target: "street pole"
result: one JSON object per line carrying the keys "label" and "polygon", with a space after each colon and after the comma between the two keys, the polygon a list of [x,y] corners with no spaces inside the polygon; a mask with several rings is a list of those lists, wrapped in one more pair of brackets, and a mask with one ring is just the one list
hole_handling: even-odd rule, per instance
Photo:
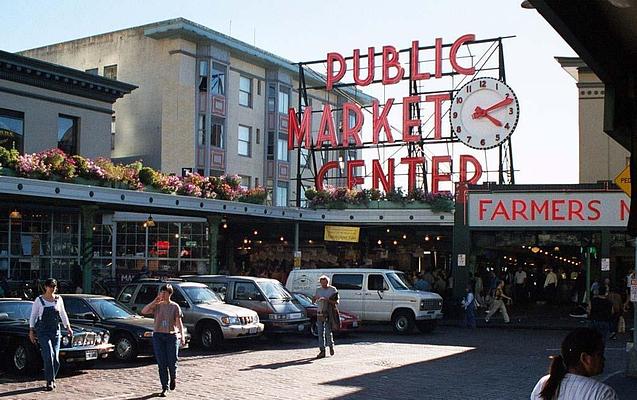
{"label": "street pole", "polygon": [[590,293],[591,285],[591,278],[590,257],[590,247],[587,246],[585,249],[585,253],[586,273],[586,295],[587,303],[591,304],[590,303],[591,299],[591,291]]}
{"label": "street pole", "polygon": [[[637,302],[633,302],[634,317],[633,324],[633,339],[632,346],[628,352],[628,361],[627,366],[626,375],[634,377],[637,377],[637,318]],[[637,272],[637,237],[634,241],[635,251],[635,269]],[[637,277],[637,273],[635,276]]]}

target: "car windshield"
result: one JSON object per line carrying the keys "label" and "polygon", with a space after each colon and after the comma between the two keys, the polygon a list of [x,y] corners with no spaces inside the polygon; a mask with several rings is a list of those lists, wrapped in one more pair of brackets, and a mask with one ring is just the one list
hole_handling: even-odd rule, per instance
{"label": "car windshield", "polygon": [[[8,314],[4,319],[15,320],[25,320],[29,319],[32,307],[32,302],[0,302],[0,314]],[[3,318],[0,318],[1,321]]]}
{"label": "car windshield", "polygon": [[121,319],[136,318],[135,314],[131,312],[122,306],[118,304],[115,300],[111,299],[92,299],[94,300],[89,300],[92,306],[97,312],[102,319]]}
{"label": "car windshield", "polygon": [[405,274],[392,272],[391,273],[387,273],[386,276],[395,290],[409,290],[409,286],[404,275]]}
{"label": "car windshield", "polygon": [[307,296],[303,294],[299,293],[294,293],[294,295],[297,301],[305,308],[314,306],[314,304],[311,299]]}
{"label": "car windshield", "polygon": [[257,283],[260,288],[267,298],[271,299],[284,300],[286,301],[291,300],[291,296],[287,290],[279,282],[265,281],[258,281]]}
{"label": "car windshield", "polygon": [[193,304],[208,304],[219,303],[221,302],[215,293],[211,291],[208,287],[190,286],[182,286],[181,288],[191,300]]}

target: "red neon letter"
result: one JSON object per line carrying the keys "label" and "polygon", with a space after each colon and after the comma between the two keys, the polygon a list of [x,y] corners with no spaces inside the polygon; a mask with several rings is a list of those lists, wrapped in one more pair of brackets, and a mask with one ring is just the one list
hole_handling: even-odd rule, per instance
{"label": "red neon letter", "polygon": [[336,169],[340,166],[339,165],[337,161],[330,161],[326,163],[320,168],[320,169],[315,179],[315,185],[317,190],[323,190],[323,181],[326,174],[329,169]]}
{"label": "red neon letter", "polygon": [[[359,133],[363,125],[364,121],[364,116],[359,106],[354,103],[346,102],[343,106],[343,113],[342,111],[343,119],[342,144],[343,147],[347,147],[350,143],[349,138],[353,137],[355,142],[357,146],[361,146],[362,142]],[[353,127],[349,127],[350,121],[349,117],[352,112],[355,116],[355,123]]]}
{"label": "red neon letter", "polygon": [[437,193],[440,191],[439,187],[439,183],[445,181],[451,181],[451,173],[440,173],[440,163],[451,163],[451,156],[432,156],[432,193]]}
{"label": "red neon letter", "polygon": [[584,218],[582,214],[583,206],[581,200],[575,199],[571,199],[568,203],[568,221],[572,221],[576,215],[580,219],[578,220],[584,221]]}
{"label": "red neon letter", "polygon": [[544,220],[548,220],[548,201],[543,201],[540,206],[535,200],[531,200],[531,218],[534,222],[535,221],[538,214],[543,215],[544,219]]}
{"label": "red neon letter", "polygon": [[[344,77],[346,70],[346,63],[344,57],[338,53],[330,52],[327,56],[327,71],[326,90],[330,91],[333,87],[333,84],[339,81]],[[334,76],[334,63],[335,61],[339,63],[339,68],[338,73]]]}
{"label": "red neon letter", "polygon": [[[318,134],[316,146],[320,148],[323,144],[323,142],[329,141],[331,146],[333,147],[337,146],[338,142],[336,136],[334,124],[331,107],[329,104],[324,104],[323,111]],[[329,133],[325,134],[326,127]]]}
{"label": "red neon letter", "polygon": [[435,78],[440,79],[442,76],[442,38],[436,38],[435,41]]}
{"label": "red neon letter", "polygon": [[561,205],[565,204],[565,200],[557,199],[552,201],[552,203],[551,216],[554,221],[562,221],[566,219],[566,217],[562,215],[560,215],[560,205]]}
{"label": "red neon letter", "polygon": [[620,220],[624,221],[629,214],[630,210],[630,206],[629,205],[625,200],[621,200],[620,203]]}
{"label": "red neon letter", "polygon": [[435,139],[442,139],[442,130],[441,126],[442,118],[442,102],[450,100],[450,93],[441,93],[443,94],[428,95],[424,98],[426,102],[434,102],[434,135]]}
{"label": "red neon letter", "polygon": [[382,112],[379,116],[379,103],[377,100],[373,100],[372,104],[373,106],[373,141],[374,145],[379,143],[379,136],[380,130],[384,128],[386,137],[389,143],[393,143],[394,141],[389,123],[387,117],[390,111],[395,99],[391,98],[387,100]]}
{"label": "red neon letter", "polygon": [[299,147],[303,145],[303,139],[305,139],[305,149],[310,147],[311,132],[312,110],[311,106],[307,106],[304,111],[300,126],[296,116],[296,111],[291,107],[288,112],[289,119],[288,130],[288,150],[294,149],[295,145],[295,141],[299,143]]}
{"label": "red neon letter", "polygon": [[492,200],[484,199],[480,199],[479,202],[479,220],[484,220],[484,214],[487,210],[486,209],[486,205],[492,203]]}
{"label": "red neon letter", "polygon": [[[403,78],[404,74],[404,68],[400,65],[399,58],[399,54],[395,47],[391,46],[384,46],[382,55],[383,59],[382,66],[382,83],[385,85],[394,84],[398,82]],[[393,77],[389,77],[389,70],[392,66],[397,69],[397,74]]]}
{"label": "red neon letter", "polygon": [[365,160],[350,160],[347,164],[347,184],[348,189],[352,189],[355,185],[364,184],[364,178],[359,176],[355,176],[355,168],[360,167],[365,167]]}
{"label": "red neon letter", "polygon": [[426,80],[430,78],[430,74],[425,72],[426,73],[419,73],[419,41],[416,40],[412,42],[410,66],[410,79],[414,81],[419,80]]}
{"label": "red neon letter", "polygon": [[591,200],[588,205],[589,210],[593,212],[594,214],[593,216],[589,216],[588,219],[590,221],[595,221],[599,220],[601,216],[601,211],[600,213],[599,209],[595,207],[601,205],[601,202],[598,200]]}
{"label": "red neon letter", "polygon": [[[459,160],[460,162],[460,174],[459,178],[460,182],[470,184],[477,184],[481,176],[483,171],[480,163],[474,156],[470,155],[461,155]],[[469,163],[473,165],[474,171],[473,177],[469,180],[467,177],[468,170],[467,167]]]}
{"label": "red neon letter", "polygon": [[379,180],[382,184],[383,188],[385,192],[391,192],[394,188],[394,159],[392,158],[387,159],[388,168],[388,172],[387,176],[385,176],[381,165],[379,160],[372,160],[372,186],[374,189],[378,189],[379,185],[378,186]]}
{"label": "red neon letter", "polygon": [[403,137],[403,141],[408,142],[416,142],[420,140],[420,135],[411,135],[411,128],[417,126],[421,124],[421,119],[410,119],[409,116],[410,105],[414,103],[420,102],[420,96],[411,96],[403,98]]}
{"label": "red neon letter", "polygon": [[368,47],[367,64],[367,69],[368,71],[367,76],[364,80],[360,79],[360,49],[354,49],[353,60],[353,76],[355,84],[361,86],[366,86],[373,82],[374,77],[375,59],[375,54],[374,47]]}
{"label": "red neon letter", "polygon": [[401,164],[408,164],[408,186],[407,191],[410,192],[414,190],[416,185],[416,170],[417,164],[421,164],[425,162],[423,157],[412,157],[410,158],[401,158]]}
{"label": "red neon letter", "polygon": [[476,36],[472,34],[466,34],[457,39],[453,44],[450,51],[449,59],[452,66],[454,70],[460,74],[468,75],[472,75],[475,73],[475,69],[472,65],[470,68],[465,68],[460,66],[457,61],[457,53],[461,46],[467,42],[474,41]]}
{"label": "red neon letter", "polygon": [[[517,199],[513,199],[515,200],[512,200],[512,218],[514,221],[516,220],[518,215],[524,220],[528,220],[528,218],[525,214],[526,212],[527,206],[524,200]],[[520,206],[519,208],[517,207]]]}
{"label": "red neon letter", "polygon": [[511,221],[511,218],[507,211],[506,207],[503,202],[504,201],[499,201],[495,208],[495,209],[491,217],[492,222],[494,220],[500,215],[507,221]]}

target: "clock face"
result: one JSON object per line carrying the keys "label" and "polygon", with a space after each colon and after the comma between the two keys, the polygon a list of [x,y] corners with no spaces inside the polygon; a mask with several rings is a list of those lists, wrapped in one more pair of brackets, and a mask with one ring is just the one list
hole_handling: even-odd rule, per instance
{"label": "clock face", "polygon": [[519,116],[519,106],[517,98],[511,88],[503,82],[494,78],[485,77],[472,80],[460,88],[453,99],[450,111],[451,128],[458,139],[468,146],[477,149],[488,149],[498,146],[512,134],[516,127]]}

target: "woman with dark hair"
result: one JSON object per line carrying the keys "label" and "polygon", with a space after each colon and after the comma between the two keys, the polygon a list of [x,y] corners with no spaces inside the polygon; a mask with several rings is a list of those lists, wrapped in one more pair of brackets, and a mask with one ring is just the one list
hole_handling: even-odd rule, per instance
{"label": "woman with dark hair", "polygon": [[539,380],[530,396],[531,400],[618,400],[617,394],[611,387],[594,379],[590,378],[603,372],[604,364],[604,341],[601,334],[596,330],[589,328],[578,328],[567,335],[561,346],[561,354],[553,357],[550,368],[550,373]]}
{"label": "woman with dark hair", "polygon": [[166,397],[166,393],[168,389],[175,390],[176,386],[176,376],[179,345],[185,345],[185,331],[183,325],[183,314],[179,305],[170,299],[174,290],[171,284],[166,284],[161,286],[159,293],[153,302],[145,306],[142,310],[142,315],[154,315],[153,345],[154,351],[159,370],[160,381],[162,386],[162,391],[159,397]]}
{"label": "woman with dark hair", "polygon": [[72,331],[62,298],[55,294],[57,283],[55,279],[50,278],[45,281],[44,288],[44,293],[36,298],[33,304],[29,322],[30,329],[29,334],[29,338],[33,344],[39,343],[44,368],[44,372],[46,383],[46,390],[51,392],[56,386],[55,379],[60,366],[59,359],[59,350],[61,338],[59,324],[62,323],[71,337]]}

